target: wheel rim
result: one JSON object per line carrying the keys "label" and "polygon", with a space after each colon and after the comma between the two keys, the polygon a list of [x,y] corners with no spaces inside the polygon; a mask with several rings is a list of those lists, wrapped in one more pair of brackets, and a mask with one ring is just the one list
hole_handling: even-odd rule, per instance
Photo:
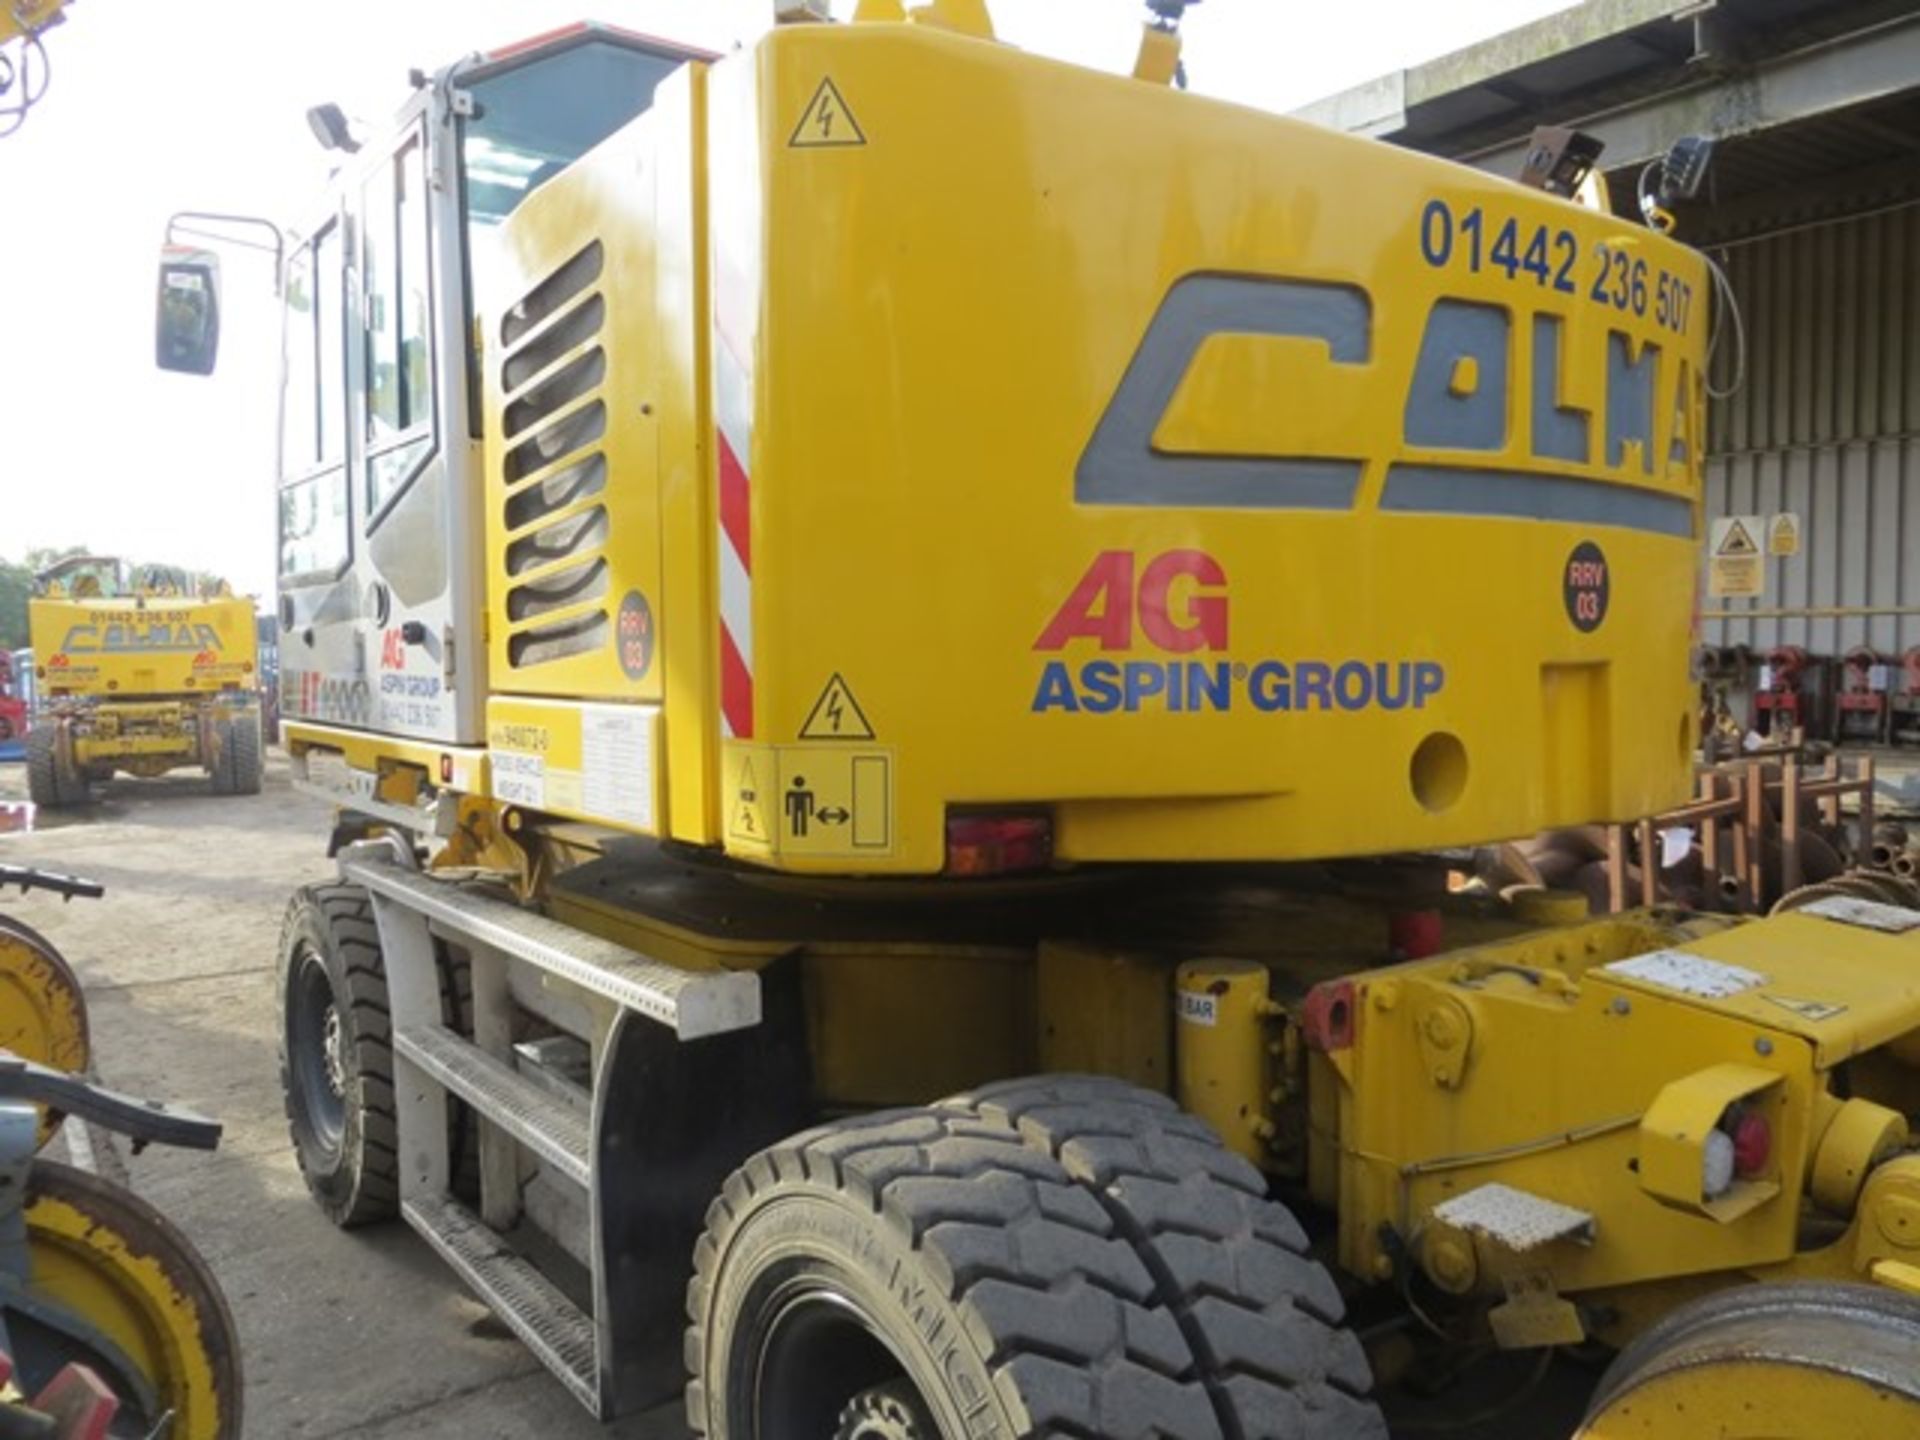
{"label": "wheel rim", "polygon": [[344,1026],[324,960],[309,947],[303,946],[298,956],[288,1009],[289,1063],[298,1100],[319,1145],[330,1154],[338,1151],[345,1132],[348,1082],[347,1047]]}
{"label": "wheel rim", "polygon": [[1626,1352],[1603,1379],[1577,1440],[1689,1440],[1708,1431],[1727,1440],[1827,1440],[1836,1435],[1920,1434],[1920,1381],[1911,1360],[1920,1343],[1920,1304],[1903,1295],[1867,1285],[1810,1283],[1746,1287],[1689,1307],[1657,1326]]}
{"label": "wheel rim", "polygon": [[[78,979],[58,951],[44,937],[22,923],[0,915],[0,1047],[22,1057],[75,1075],[84,1072],[90,1063],[90,1046],[84,996]],[[38,1142],[43,1147],[63,1118],[41,1105]]]}
{"label": "wheel rim", "polygon": [[[929,1409],[894,1350],[865,1310],[816,1274],[787,1279],[769,1297],[749,1347],[753,1358],[751,1412],[760,1440],[814,1440],[829,1435],[844,1440],[939,1440],[940,1430],[926,1417]],[[919,1428],[892,1431],[873,1428],[885,1415],[861,1416],[858,1404],[884,1395]]]}
{"label": "wheel rim", "polygon": [[18,1314],[9,1317],[9,1329],[28,1394],[71,1359],[89,1364],[107,1380],[124,1405],[109,1435],[145,1439],[170,1414],[169,1440],[237,1440],[242,1407],[237,1335],[233,1321],[203,1261],[163,1217],[132,1195],[71,1168],[38,1160],[29,1183],[30,1201],[26,1212],[32,1273],[26,1299],[43,1317],[76,1316],[92,1343],[74,1341],[69,1326],[56,1327]]}
{"label": "wheel rim", "polygon": [[906,1382],[896,1382],[862,1391],[843,1412],[835,1440],[940,1440],[939,1432],[920,1402],[917,1392]]}

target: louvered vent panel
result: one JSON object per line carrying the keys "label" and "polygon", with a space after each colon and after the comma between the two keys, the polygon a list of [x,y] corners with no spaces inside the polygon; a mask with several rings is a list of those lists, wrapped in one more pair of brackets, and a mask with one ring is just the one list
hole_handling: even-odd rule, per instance
{"label": "louvered vent panel", "polygon": [[605,647],[611,623],[607,606],[610,566],[605,552],[610,526],[602,495],[607,485],[605,384],[608,360],[601,341],[607,306],[599,287],[604,266],[603,246],[595,240],[537,284],[503,316],[501,326],[502,427],[507,446],[502,462],[503,518],[509,538],[504,554],[508,663],[525,670]]}

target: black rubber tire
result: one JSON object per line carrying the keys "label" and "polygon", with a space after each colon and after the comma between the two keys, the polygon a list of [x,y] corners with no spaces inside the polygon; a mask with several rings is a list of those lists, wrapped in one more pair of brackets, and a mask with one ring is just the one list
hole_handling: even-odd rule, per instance
{"label": "black rubber tire", "polygon": [[1371,1399],[1372,1373],[1358,1338],[1344,1327],[1344,1304],[1330,1273],[1308,1254],[1308,1238],[1288,1209],[1268,1198],[1265,1180],[1247,1160],[1226,1148],[1207,1125],[1161,1094],[1101,1076],[1047,1076],[994,1084],[940,1103],[939,1109],[1007,1128],[1090,1190],[1139,1254],[1190,1345],[1227,1437],[1319,1437],[1355,1440],[1387,1436],[1385,1421]]}
{"label": "black rubber tire", "polygon": [[[925,1400],[943,1434],[1100,1436],[1110,1440],[1353,1440],[1386,1434],[1378,1413],[1362,1396],[1368,1377],[1357,1343],[1338,1328],[1339,1301],[1323,1271],[1300,1256],[1304,1238],[1279,1206],[1218,1176],[1244,1177],[1203,1127],[1127,1088],[1071,1089],[1108,1083],[1055,1079],[998,1088],[926,1109],[888,1112],[813,1130],[749,1160],[710,1208],[689,1292],[688,1415],[693,1430],[714,1440],[784,1440],[832,1432],[839,1408],[808,1414],[815,1396],[777,1387],[786,1363],[810,1378],[822,1364],[768,1360],[771,1395],[755,1395],[756,1373],[794,1298],[813,1287],[855,1313]],[[1143,1127],[1161,1138],[1153,1164],[1182,1154],[1201,1174],[1178,1197],[1199,1208],[1181,1227],[1149,1211],[1155,1197],[1134,1171],[1103,1184],[1071,1144],[1057,1153],[1039,1122],[1017,1123],[1008,1112],[1063,1086],[1077,1120],[1100,1114],[1076,1140],[1120,1130],[1138,1145]],[[885,1366],[866,1374],[849,1360],[839,1404],[890,1377]],[[784,1412],[750,1417],[762,1401]]]}
{"label": "black rubber tire", "polygon": [[233,717],[230,722],[223,760],[229,767],[228,789],[225,793],[243,796],[260,794],[263,780],[263,754],[260,718],[257,712],[244,712]]}
{"label": "black rubber tire", "polygon": [[[397,1212],[398,1180],[389,1003],[384,964],[370,901],[360,886],[333,884],[305,887],[294,894],[283,927],[279,956],[280,1070],[285,1106],[300,1168],[314,1197],[334,1222],[346,1229],[390,1218]],[[338,1143],[314,1122],[293,1054],[297,1027],[289,1011],[299,946],[304,943],[325,965],[335,1004],[344,1025],[349,1074],[346,1114]],[[449,1099],[452,1193],[463,1201],[477,1201],[479,1191],[479,1121],[467,1105]],[[466,958],[437,946],[444,1024],[469,1039],[473,1030],[470,966]],[[334,962],[325,961],[321,937],[330,937]]]}
{"label": "black rubber tire", "polygon": [[213,722],[215,754],[208,769],[213,793],[225,796],[253,795],[259,793],[262,783],[262,751],[258,714],[249,712],[220,715]]}
{"label": "black rubber tire", "polygon": [[[344,884],[302,886],[292,897],[282,928],[277,970],[281,1081],[291,1136],[300,1170],[315,1201],[336,1225],[348,1228],[387,1219],[398,1212],[398,1162],[388,988],[371,901],[363,888]],[[319,1088],[328,1063],[320,1044],[325,1020],[312,1009],[323,996],[329,998],[340,1027],[342,1071],[337,1117]]]}
{"label": "black rubber tire", "polygon": [[86,780],[61,758],[59,742],[62,727],[58,722],[46,720],[30,729],[25,744],[30,798],[36,805],[52,809],[75,807],[90,802],[92,792]]}

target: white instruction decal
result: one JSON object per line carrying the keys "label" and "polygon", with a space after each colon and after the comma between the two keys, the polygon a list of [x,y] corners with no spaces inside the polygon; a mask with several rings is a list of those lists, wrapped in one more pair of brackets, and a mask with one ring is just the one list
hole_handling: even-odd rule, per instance
{"label": "white instruction decal", "polygon": [[1709,999],[1727,998],[1764,985],[1768,978],[1757,972],[1684,951],[1660,950],[1603,966],[1603,972],[1624,976],[1681,993]]}
{"label": "white instruction decal", "polygon": [[492,790],[495,797],[508,803],[536,809],[544,808],[546,803],[545,764],[544,757],[494,749],[491,753]]}
{"label": "white instruction decal", "polygon": [[347,795],[351,793],[351,781],[348,763],[338,751],[314,749],[306,752],[304,757],[307,780],[310,784],[333,793]]}
{"label": "white instruction decal", "polygon": [[1185,1023],[1205,1027],[1215,1027],[1218,1022],[1218,1001],[1214,995],[1180,991],[1178,995],[1178,1011],[1180,1020]]}
{"label": "white instruction decal", "polygon": [[1902,934],[1920,927],[1920,912],[1909,908],[1845,896],[1829,896],[1800,907],[1800,913],[1816,916],[1837,922],[1894,934]]}
{"label": "white instruction decal", "polygon": [[656,710],[632,706],[595,706],[583,708],[581,720],[583,802],[588,815],[651,829],[655,824],[652,732]]}

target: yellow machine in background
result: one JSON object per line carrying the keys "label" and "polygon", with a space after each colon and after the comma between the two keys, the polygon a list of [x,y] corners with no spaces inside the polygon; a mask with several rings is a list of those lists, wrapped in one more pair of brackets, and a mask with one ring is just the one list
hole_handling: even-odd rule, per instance
{"label": "yellow machine in background", "polygon": [[[1695,738],[1687,666],[1700,511],[1710,268],[1670,237],[1541,189],[1176,91],[1178,3],[1157,3],[1134,78],[1099,75],[1000,46],[981,3],[865,4],[851,26],[794,3],[768,37],[726,59],[589,24],[461,62],[421,85],[388,142],[361,146],[286,265],[290,382],[281,488],[281,695],[298,784],[339,803],[340,880],[295,895],[278,955],[284,1073],[298,1161],[318,1204],[343,1226],[403,1216],[598,1415],[632,1412],[680,1381],[702,1436],[1368,1437],[1383,1434],[1409,1353],[1453,1367],[1493,1350],[1621,1349],[1587,1420],[1590,1436],[1818,1436],[1840,1414],[1865,1434],[1920,1433],[1920,1363],[1872,1337],[1920,1332],[1920,1248],[1905,1117],[1920,1109],[1920,912],[1841,901],[1738,927],[1662,913],[1592,924],[1577,899],[1450,894],[1445,859],[1347,862],[1661,810],[1687,794]],[[1739,1389],[1756,1355],[1780,1404],[1756,1430]],[[311,371],[342,323],[366,367]]]}
{"label": "yellow machine in background", "polygon": [[35,803],[59,808],[88,802],[93,784],[120,772],[148,778],[193,765],[206,770],[219,794],[257,794],[263,772],[255,616],[251,601],[229,595],[196,596],[162,576],[149,585],[125,586],[118,561],[70,560],[43,575],[29,604],[29,621],[40,706],[27,742],[30,790]]}

